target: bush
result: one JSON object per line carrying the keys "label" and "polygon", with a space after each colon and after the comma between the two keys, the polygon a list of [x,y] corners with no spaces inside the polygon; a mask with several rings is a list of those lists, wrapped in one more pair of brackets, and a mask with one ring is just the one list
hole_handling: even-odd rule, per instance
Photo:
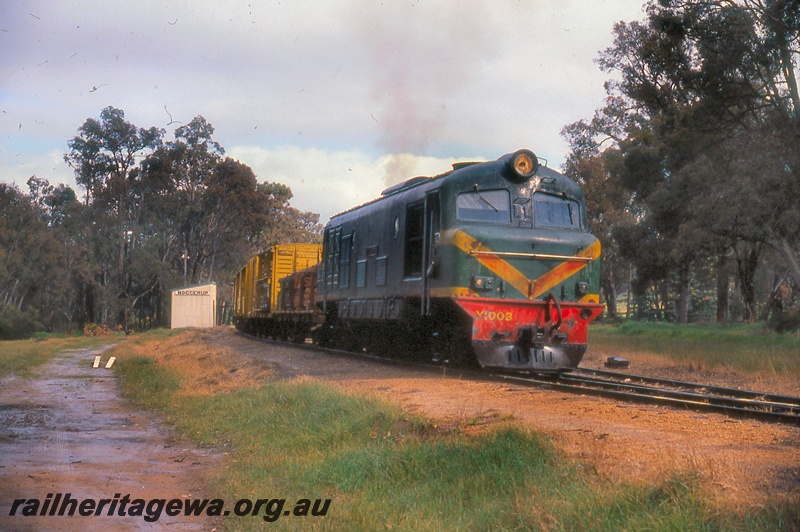
{"label": "bush", "polygon": [[778,333],[791,333],[796,334],[800,326],[800,308],[794,308],[787,311],[774,312],[771,316],[767,324],[770,329]]}
{"label": "bush", "polygon": [[113,330],[109,328],[105,325],[93,323],[87,323],[83,329],[83,336],[103,336],[112,335],[116,334],[119,330]]}
{"label": "bush", "polygon": [[45,326],[28,313],[12,307],[3,310],[0,314],[0,340],[6,340],[23,339],[31,337],[35,332],[45,330]]}

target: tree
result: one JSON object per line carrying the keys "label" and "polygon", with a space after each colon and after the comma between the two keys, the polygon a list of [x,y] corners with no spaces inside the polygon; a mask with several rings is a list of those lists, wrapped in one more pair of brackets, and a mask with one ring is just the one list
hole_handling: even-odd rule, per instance
{"label": "tree", "polygon": [[262,194],[266,195],[268,207],[266,213],[267,218],[265,227],[256,238],[258,246],[265,249],[281,243],[321,243],[323,227],[319,222],[319,214],[298,210],[290,205],[290,201],[293,196],[291,189],[287,186],[279,183],[267,183],[258,184]]}
{"label": "tree", "polygon": [[57,277],[57,269],[59,248],[58,243],[47,230],[44,212],[31,197],[24,194],[14,185],[0,184],[0,338],[23,337],[44,326],[37,322],[38,312],[48,295],[48,289]]}
{"label": "tree", "polygon": [[[633,226],[616,228],[620,241],[632,244],[619,250],[635,263],[641,289],[650,279],[678,276],[677,321],[687,321],[693,264],[705,264],[705,256],[717,256],[719,317],[723,322],[727,313],[727,258],[735,254],[747,319],[754,317],[753,277],[765,241],[781,252],[789,268],[800,275],[794,247],[800,240],[798,206],[786,204],[798,181],[797,86],[794,71],[798,40],[799,3],[779,0],[659,0],[647,4],[647,21],[616,24],[614,45],[602,53],[598,61],[602,69],[619,74],[618,80],[607,83],[608,102],[584,128],[590,137],[612,140],[608,149],[618,151],[621,163],[612,170],[613,177],[631,192],[642,213]],[[764,145],[753,138],[767,139]],[[766,224],[767,230],[753,230]]]}
{"label": "tree", "polygon": [[592,126],[583,121],[579,121],[564,128],[561,134],[570,142],[571,150],[563,167],[564,173],[579,183],[585,191],[590,230],[601,242],[603,253],[603,259],[601,263],[601,289],[608,315],[612,320],[618,317],[616,300],[619,287],[627,283],[628,262],[621,256],[619,242],[614,235],[614,228],[623,225],[633,224],[639,210],[635,204],[633,194],[623,187],[616,177],[615,166],[619,164],[620,156],[619,149],[610,149],[601,153]]}
{"label": "tree", "polygon": [[89,119],[79,128],[77,136],[68,143],[70,150],[64,158],[74,168],[77,182],[87,192],[83,206],[69,200],[71,190],[51,186],[44,180],[31,180],[32,195],[47,223],[55,228],[73,262],[73,276],[84,280],[77,297],[89,318],[109,324],[117,314],[119,324],[127,330],[130,313],[143,326],[164,323],[167,290],[184,283],[218,282],[222,295],[232,275],[251,254],[262,250],[270,239],[318,239],[321,231],[316,214],[299,212],[290,205],[291,189],[278,183],[259,183],[249,166],[224,157],[225,150],[213,138],[214,128],[201,115],[175,130],[173,141],[162,142],[163,131],[155,128],[143,129],[125,121],[123,111],[110,107],[103,110],[99,120]]}
{"label": "tree", "polygon": [[620,181],[644,206],[644,216],[635,223],[648,227],[645,232],[663,252],[656,255],[638,253],[636,249],[628,249],[627,256],[638,264],[638,272],[654,271],[655,264],[648,265],[641,263],[659,257],[661,264],[679,272],[679,295],[676,312],[679,324],[688,320],[689,290],[692,264],[704,245],[704,235],[696,231],[687,236],[685,225],[689,218],[689,202],[704,177],[689,165],[702,145],[692,127],[696,97],[690,72],[691,51],[682,41],[683,32],[671,21],[652,17],[648,25],[636,23],[615,25],[615,45],[601,55],[599,62],[603,70],[620,72],[622,81],[606,85],[613,95],[608,105],[592,123],[599,131],[617,138],[621,159],[617,169]]}
{"label": "tree", "polygon": [[199,282],[199,268],[202,263],[208,243],[208,236],[205,231],[206,225],[205,199],[211,177],[225,151],[212,137],[215,129],[201,116],[197,116],[190,123],[175,130],[175,140],[168,142],[143,162],[146,179],[163,192],[152,205],[153,222],[163,234],[161,260],[170,262],[183,270],[183,285]]}
{"label": "tree", "polygon": [[100,121],[89,118],[79,129],[79,135],[68,143],[70,150],[65,159],[75,170],[77,183],[86,190],[86,203],[95,219],[103,219],[107,224],[101,237],[107,240],[109,231],[116,234],[116,271],[112,272],[108,245],[95,248],[102,255],[97,257],[101,263],[100,284],[103,288],[117,286],[113,299],[107,291],[104,295],[104,306],[117,308],[119,312],[119,324],[127,331],[127,320],[132,296],[131,291],[133,284],[128,267],[130,255],[135,249],[143,213],[147,205],[148,188],[144,182],[138,166],[141,159],[161,145],[163,131],[154,127],[146,130],[135,126],[125,120],[123,110],[107,107],[101,111]]}
{"label": "tree", "polygon": [[78,200],[74,190],[66,185],[60,184],[54,187],[45,179],[32,176],[27,183],[30,191],[29,197],[48,233],[58,246],[58,255],[52,267],[58,272],[51,277],[42,279],[41,285],[44,295],[40,303],[39,318],[50,329],[71,329],[76,322],[82,326],[86,320],[86,310],[83,297],[89,278],[86,246],[81,236],[84,216],[84,207]]}

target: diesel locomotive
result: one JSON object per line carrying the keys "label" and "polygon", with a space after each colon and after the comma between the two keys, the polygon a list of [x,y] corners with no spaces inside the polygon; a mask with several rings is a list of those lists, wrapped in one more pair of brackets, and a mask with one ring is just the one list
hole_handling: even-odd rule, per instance
{"label": "diesel locomotive", "polygon": [[[604,310],[599,301],[600,243],[588,230],[584,194],[578,185],[567,177],[540,164],[531,150],[520,150],[491,162],[454,164],[450,171],[431,177],[415,177],[383,191],[381,197],[333,217],[325,227],[319,262],[277,279],[267,270],[259,274],[247,273],[248,263],[236,277],[234,309],[236,327],[251,334],[303,340],[309,337],[321,345],[405,357],[421,357],[465,365],[537,372],[562,372],[576,368],[586,349],[588,324]],[[245,301],[269,293],[276,301],[255,306]]]}

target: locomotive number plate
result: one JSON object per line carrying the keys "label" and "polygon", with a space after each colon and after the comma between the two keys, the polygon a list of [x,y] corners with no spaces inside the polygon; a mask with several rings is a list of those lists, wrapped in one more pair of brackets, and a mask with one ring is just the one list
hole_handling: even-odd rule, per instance
{"label": "locomotive number plate", "polygon": [[513,312],[509,311],[480,310],[476,313],[476,317],[479,319],[491,321],[513,321],[514,317]]}

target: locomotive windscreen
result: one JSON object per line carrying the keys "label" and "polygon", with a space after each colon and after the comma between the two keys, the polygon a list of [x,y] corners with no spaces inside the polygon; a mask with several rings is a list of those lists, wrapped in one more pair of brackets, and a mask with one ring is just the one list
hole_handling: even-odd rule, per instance
{"label": "locomotive windscreen", "polygon": [[579,202],[569,199],[538,192],[534,194],[534,224],[540,226],[574,228],[581,228],[581,217]]}
{"label": "locomotive windscreen", "polygon": [[508,190],[489,190],[485,191],[478,191],[460,194],[457,198],[457,218],[464,221],[472,221],[506,223],[510,223],[511,219],[510,212],[510,198]]}

